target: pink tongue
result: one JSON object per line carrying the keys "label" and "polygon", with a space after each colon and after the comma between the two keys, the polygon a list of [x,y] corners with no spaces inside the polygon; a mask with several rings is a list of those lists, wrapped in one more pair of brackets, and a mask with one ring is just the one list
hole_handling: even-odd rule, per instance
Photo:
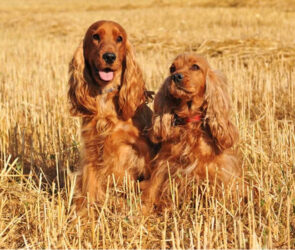
{"label": "pink tongue", "polygon": [[108,72],[103,71],[99,71],[99,75],[102,80],[105,81],[111,81],[113,78],[113,73],[112,71]]}

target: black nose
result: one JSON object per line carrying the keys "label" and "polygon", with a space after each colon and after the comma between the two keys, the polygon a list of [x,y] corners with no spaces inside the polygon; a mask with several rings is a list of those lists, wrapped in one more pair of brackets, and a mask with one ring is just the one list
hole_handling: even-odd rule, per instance
{"label": "black nose", "polygon": [[183,75],[179,73],[172,75],[172,80],[176,83],[181,83],[183,79]]}
{"label": "black nose", "polygon": [[107,52],[103,54],[103,58],[107,64],[112,64],[116,59],[116,55],[113,53],[111,53]]}

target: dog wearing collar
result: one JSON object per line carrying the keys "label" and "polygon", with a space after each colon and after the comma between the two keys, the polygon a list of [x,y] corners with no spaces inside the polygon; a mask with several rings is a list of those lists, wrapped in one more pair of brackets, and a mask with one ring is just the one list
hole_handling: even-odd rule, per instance
{"label": "dog wearing collar", "polygon": [[150,179],[142,182],[141,186],[143,193],[142,198],[145,211],[150,211],[155,207],[159,208],[171,205],[171,183],[175,183],[177,190],[178,197],[183,198],[190,194],[192,182],[198,185],[206,181],[218,187],[224,185],[227,190],[238,190],[242,189],[241,180],[241,167],[235,152],[232,148],[239,138],[237,129],[230,120],[230,100],[227,90],[227,82],[222,74],[212,69],[204,57],[191,53],[178,55],[170,67],[170,74],[164,82],[155,97],[153,121],[150,137],[154,143],[161,143],[160,151],[150,165],[152,171]]}

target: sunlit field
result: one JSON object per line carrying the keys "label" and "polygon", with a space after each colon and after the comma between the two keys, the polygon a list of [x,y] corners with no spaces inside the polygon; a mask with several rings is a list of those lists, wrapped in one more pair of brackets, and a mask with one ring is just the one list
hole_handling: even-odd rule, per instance
{"label": "sunlit field", "polygon": [[[262,0],[258,1],[216,0],[185,1],[181,0],[138,1],[114,0],[109,1],[55,0],[0,0],[0,171],[0,248],[295,248],[295,59],[295,2],[291,0]],[[172,208],[159,214],[142,215],[140,195],[127,180],[123,188],[110,190],[104,205],[84,218],[79,218],[71,208],[75,178],[72,172],[79,165],[80,139],[80,120],[70,116],[67,97],[68,65],[74,52],[90,24],[101,19],[114,20],[125,28],[136,51],[137,60],[142,69],[148,89],[156,91],[167,75],[170,64],[176,55],[185,51],[194,51],[206,56],[213,68],[221,70],[227,77],[233,106],[232,119],[239,129],[240,139],[238,146],[245,182],[249,184],[248,202],[239,204],[232,201],[231,197],[222,194],[212,197],[212,187],[205,185],[184,204],[175,203]]]}

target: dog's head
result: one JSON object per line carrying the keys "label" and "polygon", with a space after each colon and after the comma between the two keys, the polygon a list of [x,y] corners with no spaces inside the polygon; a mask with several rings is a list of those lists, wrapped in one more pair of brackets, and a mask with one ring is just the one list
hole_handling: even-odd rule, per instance
{"label": "dog's head", "polygon": [[192,54],[182,54],[177,56],[170,67],[170,72],[168,88],[169,93],[176,99],[181,99],[182,103],[186,102],[189,103],[194,104],[192,107],[197,110],[204,102],[206,85],[206,77],[209,67],[207,61],[202,57]]}
{"label": "dog's head", "polygon": [[229,121],[230,99],[227,92],[227,85],[225,77],[219,72],[212,70],[206,59],[199,55],[191,53],[187,53],[177,56],[170,67],[170,76],[166,79],[167,92],[175,99],[178,104],[175,108],[175,113],[180,117],[192,117],[197,114],[201,115],[205,126],[208,125],[210,132],[220,148],[228,148],[232,146],[238,137],[237,128]]}
{"label": "dog's head", "polygon": [[118,110],[123,119],[128,119],[133,116],[138,106],[145,102],[145,98],[144,93],[145,89],[141,71],[135,59],[132,47],[129,42],[125,30],[119,24],[112,21],[98,21],[90,26],[86,33],[82,44],[77,49],[70,64],[70,78],[69,83],[70,87],[68,95],[72,105],[71,111],[73,115],[86,116],[95,114],[97,108],[97,104],[95,98],[99,94],[111,91],[114,89],[118,92]]}
{"label": "dog's head", "polygon": [[114,79],[115,75],[122,70],[122,65],[126,55],[127,45],[127,38],[125,30],[118,24],[114,22],[110,21],[98,21],[90,26],[87,31],[83,43],[83,47],[85,62],[92,77],[95,82],[100,85],[103,86]]}

